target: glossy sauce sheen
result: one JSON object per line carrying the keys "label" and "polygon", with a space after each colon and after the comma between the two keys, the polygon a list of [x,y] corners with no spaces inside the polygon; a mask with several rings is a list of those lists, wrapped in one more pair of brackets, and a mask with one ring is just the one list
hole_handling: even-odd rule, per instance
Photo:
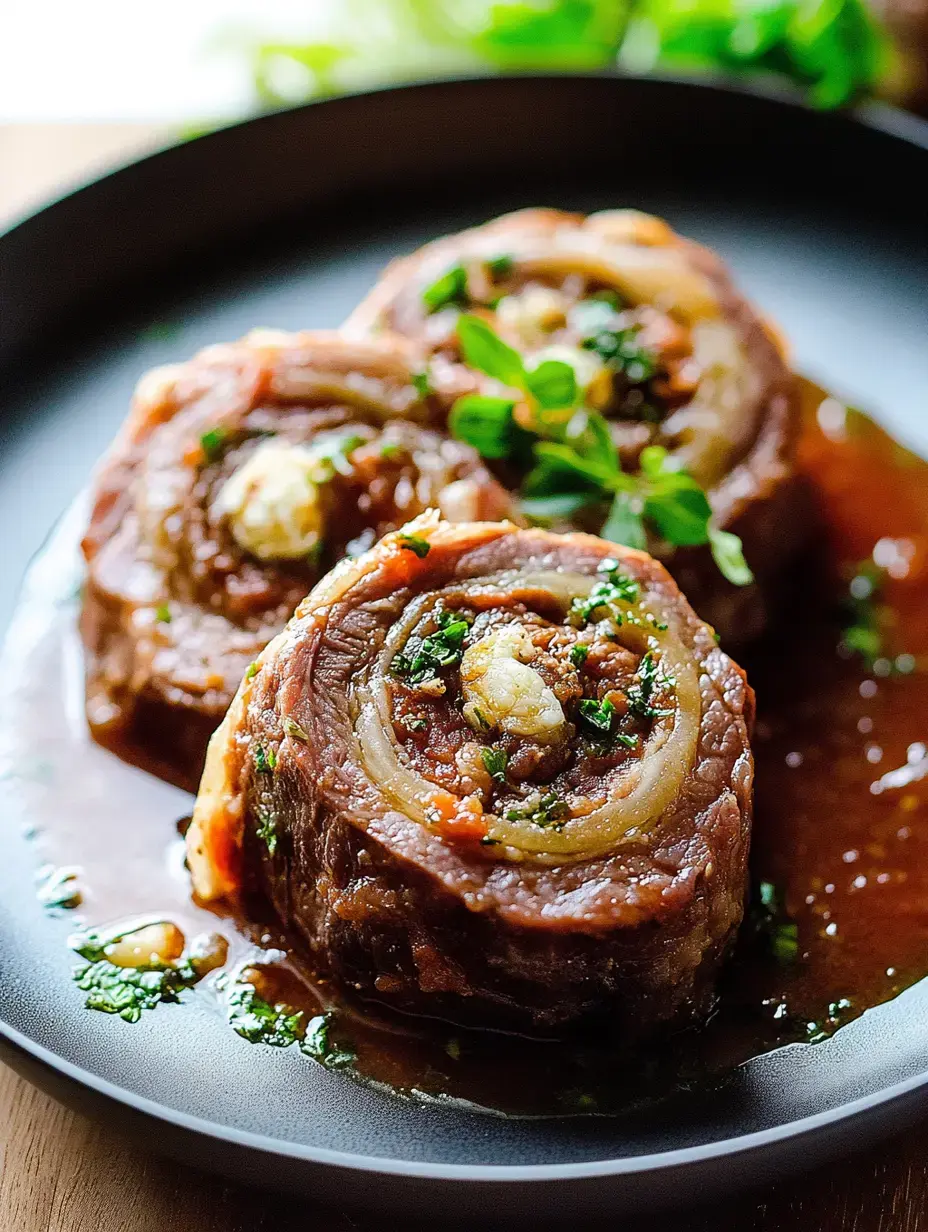
{"label": "glossy sauce sheen", "polygon": [[[191,799],[89,742],[84,721],[81,656],[74,629],[80,574],[76,549],[85,513],[70,514],[33,572],[7,651],[8,717],[0,731],[0,765],[29,819],[40,866],[75,870],[84,901],[69,915],[75,924],[109,925],[137,916],[173,920],[191,940],[199,932],[220,931],[230,940],[229,969],[260,963],[262,996],[313,1012],[328,1004],[340,1011],[332,1034],[357,1053],[356,1075],[424,1096],[448,1095],[490,1109],[533,1115],[604,1113],[728,1071],[735,1064],[782,1043],[819,1037],[928,974],[928,464],[902,449],[866,417],[842,408],[809,385],[801,461],[820,498],[824,541],[795,569],[778,634],[744,662],[758,695],[756,799],[752,875],[772,884],[797,929],[798,959],[778,961],[765,930],[748,918],[736,953],[723,978],[718,1011],[707,1028],[656,1042],[650,1054],[620,1053],[602,1035],[550,1045],[457,1031],[436,1023],[381,1019],[338,1001],[326,981],[291,956],[277,930],[219,918],[191,903],[177,822],[189,812]],[[856,619],[877,612],[883,643],[872,666],[858,654],[838,651],[849,579],[875,553],[883,581],[877,605],[858,605]],[[216,972],[183,997],[210,999],[224,1013]]]}

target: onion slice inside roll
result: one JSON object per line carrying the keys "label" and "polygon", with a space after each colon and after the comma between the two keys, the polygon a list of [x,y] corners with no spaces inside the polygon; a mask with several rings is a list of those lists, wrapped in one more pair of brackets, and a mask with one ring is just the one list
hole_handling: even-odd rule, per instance
{"label": "onion slice inside roll", "polygon": [[[664,621],[652,602],[638,605],[655,623],[644,626],[626,621],[619,627],[622,640],[632,649],[657,653],[661,671],[675,682],[673,714],[656,720],[640,757],[610,781],[605,801],[582,815],[570,817],[559,829],[544,829],[518,818],[487,814],[487,837],[499,846],[495,854],[516,860],[528,857],[541,861],[583,860],[604,853],[650,829],[678,793],[695,755],[700,719],[699,676],[672,623]],[[406,765],[393,729],[388,681],[391,659],[406,644],[413,626],[428,608],[454,597],[431,594],[410,609],[391,631],[369,677],[353,686],[358,709],[355,731],[364,765],[393,806],[424,825],[428,823],[436,786]],[[507,584],[547,593],[566,613],[574,599],[588,597],[596,579],[582,574],[552,570],[481,579],[467,588],[467,599],[505,597]],[[631,604],[624,604],[627,616],[636,617]]]}

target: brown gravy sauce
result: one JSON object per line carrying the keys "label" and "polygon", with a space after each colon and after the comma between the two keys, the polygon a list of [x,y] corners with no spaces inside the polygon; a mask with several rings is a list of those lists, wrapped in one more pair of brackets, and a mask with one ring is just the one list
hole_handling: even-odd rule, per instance
{"label": "brown gravy sauce", "polygon": [[[340,1001],[324,979],[287,955],[287,944],[275,928],[220,918],[191,902],[177,822],[189,813],[192,797],[121,761],[89,740],[84,719],[81,654],[74,628],[81,571],[77,548],[84,510],[69,513],[31,574],[6,652],[7,718],[0,727],[0,772],[19,797],[37,852],[37,888],[46,894],[57,869],[73,872],[81,903],[66,914],[76,927],[148,918],[173,920],[189,938],[219,930],[230,942],[228,970],[261,964],[261,994],[314,1014],[327,1005],[338,1010],[333,1035],[357,1054],[354,1074],[406,1094],[460,1099],[490,1110],[532,1115],[608,1112],[729,1071],[742,1061],[786,1043],[820,1038],[928,974],[928,464],[902,448],[870,420],[808,385],[801,462],[819,497],[825,542],[795,570],[781,627],[745,664],[758,695],[756,808],[752,864],[754,879],[771,882],[796,928],[797,960],[778,961],[767,938],[748,923],[723,979],[718,1010],[708,1027],[669,1038],[631,1056],[600,1035],[544,1045],[417,1020],[381,1019]],[[858,580],[853,611],[840,610],[851,579],[865,560],[880,566],[876,598]],[[849,619],[872,651],[869,660],[840,646]],[[217,997],[215,972],[183,997]]]}

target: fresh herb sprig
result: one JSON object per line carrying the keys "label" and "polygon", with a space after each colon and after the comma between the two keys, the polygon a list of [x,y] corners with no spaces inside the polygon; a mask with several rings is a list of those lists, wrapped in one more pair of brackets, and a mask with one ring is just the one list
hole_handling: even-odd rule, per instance
{"label": "fresh herb sprig", "polygon": [[[664,448],[653,445],[642,450],[638,475],[624,471],[607,422],[599,412],[583,405],[574,369],[566,361],[545,360],[532,369],[480,316],[465,314],[458,320],[458,336],[465,362],[521,394],[517,397],[466,395],[455,402],[450,419],[451,433],[475,447],[487,459],[509,459],[527,468],[521,490],[524,512],[537,517],[569,517],[590,506],[610,502],[609,512],[600,532],[603,537],[630,547],[646,548],[648,530],[676,547],[708,544],[720,572],[735,585],[744,586],[753,580],[738,536],[711,525],[712,510],[704,491]],[[529,412],[516,421],[515,410],[521,401]]]}

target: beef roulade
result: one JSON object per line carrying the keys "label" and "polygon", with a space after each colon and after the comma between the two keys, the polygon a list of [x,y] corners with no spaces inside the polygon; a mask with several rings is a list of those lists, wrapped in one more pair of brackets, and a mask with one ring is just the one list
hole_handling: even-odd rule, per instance
{"label": "beef roulade", "polygon": [[[441,388],[465,362],[495,378],[479,403],[469,397],[452,423],[455,434],[515,466],[528,511],[556,527],[592,530],[630,546],[643,547],[663,559],[695,607],[732,643],[744,642],[761,632],[767,616],[764,598],[808,530],[808,507],[793,465],[798,425],[798,394],[779,342],[737,290],[721,260],[708,250],[675,234],[663,220],[627,209],[584,215],[531,208],[433,243],[393,264],[344,327],[360,336],[389,329],[414,339],[431,354],[432,381]],[[507,387],[520,391],[509,403],[511,425],[500,430]],[[585,407],[586,419],[564,420],[563,407]],[[603,439],[614,446],[611,457],[602,457]],[[745,568],[732,535],[743,540]]]}
{"label": "beef roulade", "polygon": [[451,526],[427,515],[323,578],[244,682],[212,743],[186,844],[195,889],[202,900],[258,894],[346,988],[388,1007],[478,1026],[551,1034],[589,1017],[605,1016],[624,1037],[699,1017],[711,1004],[716,973],[742,917],[751,819],[753,694],[740,668],[722,651],[659,562],[590,536],[518,529],[510,523]]}
{"label": "beef roulade", "polygon": [[100,741],[195,791],[209,740],[246,669],[325,570],[345,554],[356,553],[431,506],[453,520],[506,517],[512,502],[471,448],[427,425],[442,418],[434,397],[423,391],[409,346],[401,340],[348,341],[335,334],[258,331],[237,344],[211,347],[186,364],[154,371],[138,387],[130,416],[98,476],[91,520],[83,545],[88,568],[82,619],[82,635],[88,654],[87,711],[92,730]]}

